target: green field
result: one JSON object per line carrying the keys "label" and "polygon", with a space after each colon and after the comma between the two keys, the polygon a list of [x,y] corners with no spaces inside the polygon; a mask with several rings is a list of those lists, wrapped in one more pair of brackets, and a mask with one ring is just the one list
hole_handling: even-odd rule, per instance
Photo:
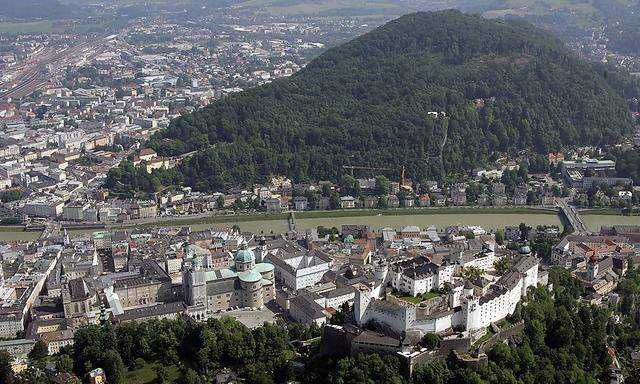
{"label": "green field", "polygon": [[[147,363],[141,369],[127,371],[125,378],[125,382],[129,384],[150,384],[158,382],[158,377],[155,371],[163,364],[157,363]],[[179,377],[178,367],[174,365],[165,366],[168,374],[168,382],[172,383],[177,381]]]}
{"label": "green field", "polygon": [[398,298],[404,301],[417,305],[424,301],[440,296],[440,294],[438,293],[432,292],[428,292],[421,295],[419,295],[415,297],[409,295],[403,296],[398,296]]}
{"label": "green field", "polygon": [[263,8],[273,15],[316,15],[326,13],[336,14],[345,13],[353,13],[359,16],[370,15],[393,14],[402,14],[408,12],[408,10],[404,10],[392,1],[325,0],[248,0],[239,4],[239,7],[256,8]]}
{"label": "green field", "polygon": [[53,31],[53,23],[50,21],[36,21],[34,22],[0,22],[0,34],[8,34],[12,35],[34,33],[45,33]]}
{"label": "green field", "polygon": [[487,17],[503,17],[507,15],[516,15],[520,16],[535,15],[545,15],[562,10],[574,13],[577,15],[591,15],[599,12],[594,6],[592,0],[505,0],[489,6],[487,11],[483,15]]}

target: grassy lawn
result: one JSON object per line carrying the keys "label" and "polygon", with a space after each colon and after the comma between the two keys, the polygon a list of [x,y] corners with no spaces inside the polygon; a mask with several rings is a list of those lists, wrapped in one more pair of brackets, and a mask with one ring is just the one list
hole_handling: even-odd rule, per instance
{"label": "grassy lawn", "polygon": [[409,295],[403,296],[397,296],[400,300],[406,301],[415,305],[417,305],[422,302],[426,300],[427,300],[440,296],[440,293],[428,292],[421,295],[419,295],[415,297]]}
{"label": "grassy lawn", "polygon": [[20,225],[16,225],[4,226],[0,225],[0,232],[17,232],[22,231],[24,230],[24,226]]}
{"label": "grassy lawn", "polygon": [[622,215],[622,211],[620,209],[614,208],[594,208],[590,209],[581,210],[578,212],[582,215]]}
{"label": "grassy lawn", "polygon": [[[156,362],[145,364],[142,368],[135,370],[131,370],[127,371],[125,378],[125,382],[129,384],[149,384],[156,383],[158,378],[156,373],[156,369],[163,364]],[[175,382],[179,379],[179,374],[178,367],[174,365],[165,366],[169,373],[169,382]]]}
{"label": "grassy lawn", "polygon": [[13,35],[17,34],[36,33],[41,33],[50,32],[53,28],[53,23],[50,21],[37,21],[33,22],[0,22],[0,34],[9,34]]}

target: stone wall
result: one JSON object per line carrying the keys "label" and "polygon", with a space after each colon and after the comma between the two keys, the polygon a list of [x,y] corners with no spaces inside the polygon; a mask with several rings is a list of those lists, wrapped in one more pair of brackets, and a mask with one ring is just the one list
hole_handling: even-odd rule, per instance
{"label": "stone wall", "polygon": [[498,342],[501,342],[510,338],[515,337],[520,335],[524,329],[524,320],[521,321],[507,328],[500,331],[492,336],[481,345],[480,346],[480,351],[485,351],[489,349]]}

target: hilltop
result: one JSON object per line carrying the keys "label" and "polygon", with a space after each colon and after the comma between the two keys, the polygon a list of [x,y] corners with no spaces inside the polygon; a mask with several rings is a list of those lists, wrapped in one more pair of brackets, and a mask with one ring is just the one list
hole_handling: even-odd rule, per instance
{"label": "hilltop", "polygon": [[[623,76],[585,62],[572,54],[552,35],[524,22],[491,20],[454,11],[410,13],[350,42],[327,51],[293,76],[225,98],[189,115],[174,120],[169,127],[152,138],[149,144],[162,155],[171,156],[197,150],[172,177],[200,190],[220,190],[261,181],[270,174],[285,174],[297,180],[339,179],[345,165],[353,164],[397,169],[405,165],[409,177],[418,181],[428,178],[441,179],[461,174],[487,162],[494,153],[530,149],[542,153],[573,145],[603,145],[615,143],[632,132],[633,123],[625,100],[613,89],[626,87]],[[110,173],[106,186],[117,186],[126,171],[118,169]]]}

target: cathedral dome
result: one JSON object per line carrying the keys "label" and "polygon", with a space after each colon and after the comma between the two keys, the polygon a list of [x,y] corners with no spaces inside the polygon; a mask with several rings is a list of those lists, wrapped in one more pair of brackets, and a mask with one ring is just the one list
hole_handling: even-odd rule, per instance
{"label": "cathedral dome", "polygon": [[526,244],[519,249],[519,253],[522,255],[527,255],[531,254],[531,248]]}
{"label": "cathedral dome", "polygon": [[254,252],[250,250],[245,247],[241,248],[243,249],[238,250],[236,254],[234,259],[236,263],[251,263],[255,262],[255,257]]}
{"label": "cathedral dome", "polygon": [[246,271],[238,273],[238,276],[241,281],[247,283],[254,283],[258,282],[262,280],[262,278],[261,274],[255,271],[251,270],[247,271]]}

